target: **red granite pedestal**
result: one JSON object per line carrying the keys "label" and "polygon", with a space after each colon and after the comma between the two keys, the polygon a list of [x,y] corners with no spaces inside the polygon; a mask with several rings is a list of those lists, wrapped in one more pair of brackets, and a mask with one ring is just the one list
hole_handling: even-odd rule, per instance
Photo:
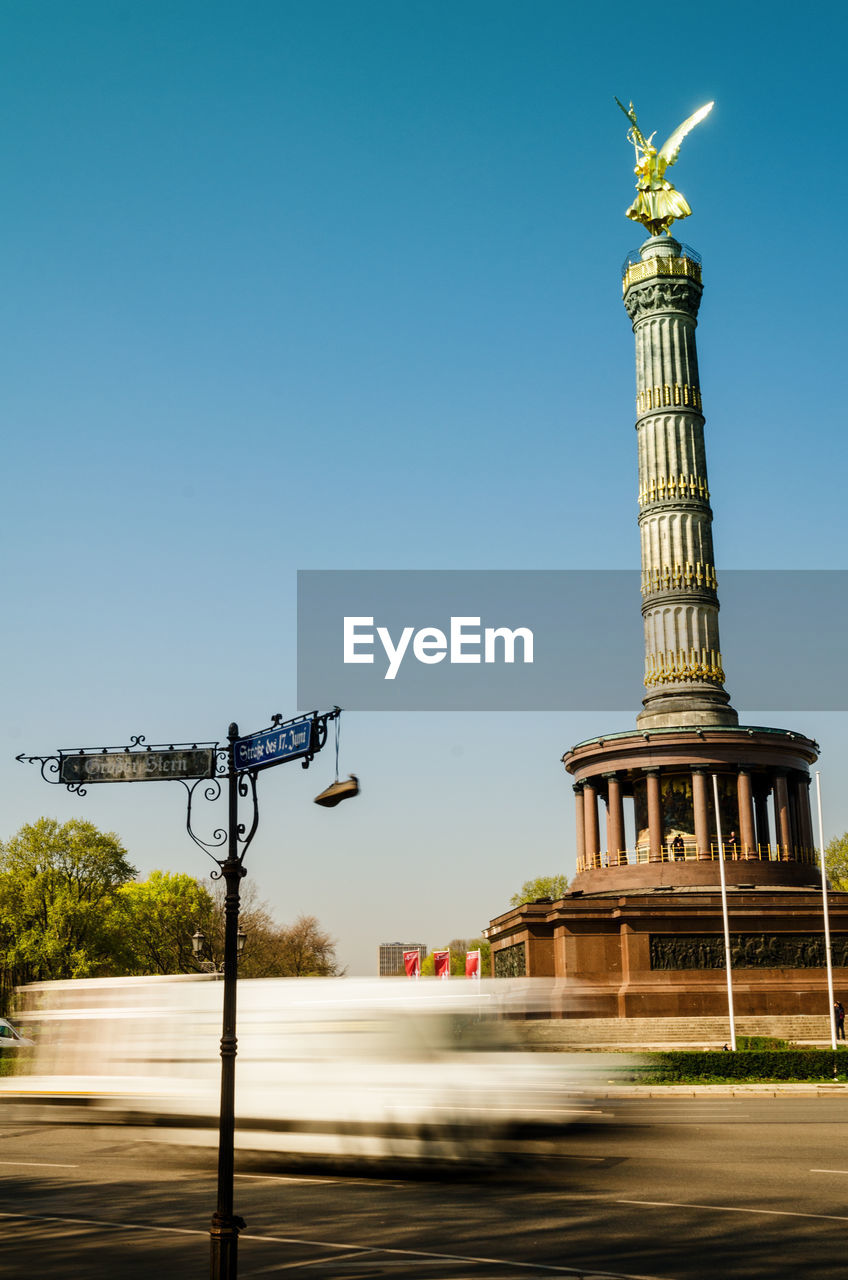
{"label": "red granite pedestal", "polygon": [[[728,1010],[718,858],[723,857],[728,894],[735,1008],[739,1016],[827,1012],[827,999],[821,887],[809,801],[809,767],[818,757],[817,743],[788,730],[727,726],[618,733],[579,744],[564,756],[577,798],[578,875],[562,901],[531,903],[496,917],[488,927],[494,975],[522,974],[560,979],[561,1011],[565,1016],[642,1017],[715,1015]],[[836,994],[848,995],[848,893],[829,895]],[[713,776],[718,786],[721,846],[716,819]]]}

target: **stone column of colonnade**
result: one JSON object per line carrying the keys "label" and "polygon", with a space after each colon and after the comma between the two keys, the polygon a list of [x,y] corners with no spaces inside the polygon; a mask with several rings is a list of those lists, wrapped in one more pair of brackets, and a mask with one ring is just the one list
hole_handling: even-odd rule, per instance
{"label": "stone column of colonnade", "polygon": [[789,795],[786,773],[780,770],[775,776],[774,787],[776,822],[776,837],[782,855],[788,857],[792,844],[789,804]]}
{"label": "stone column of colonnade", "polygon": [[607,793],[606,797],[608,821],[608,842],[607,847],[610,865],[618,865],[623,853],[626,861],[623,801],[621,786],[621,781],[617,773],[612,772],[603,775],[607,785]]}
{"label": "stone column of colonnade", "polygon": [[742,856],[748,858],[757,854],[754,817],[752,783],[750,769],[740,768],[737,775],[737,798],[739,817],[739,850]]}
{"label": "stone column of colonnade", "polygon": [[718,621],[718,602],[695,332],[702,289],[700,265],[669,235],[652,237],[640,250],[640,262],[629,265],[624,276],[624,303],[633,324],[636,345],[637,417],[643,612],[646,656],[644,709],[638,719],[639,728],[738,723],[724,688]]}
{"label": "stone column of colonnade", "polygon": [[693,768],[692,775],[693,809],[694,829],[697,859],[701,861],[710,859],[710,832],[708,798],[708,778],[705,770],[701,768]]}

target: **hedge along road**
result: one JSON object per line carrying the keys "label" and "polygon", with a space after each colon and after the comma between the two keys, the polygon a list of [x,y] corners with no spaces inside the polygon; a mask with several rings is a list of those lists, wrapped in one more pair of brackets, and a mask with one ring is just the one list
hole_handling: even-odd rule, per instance
{"label": "hedge along road", "polygon": [[[838,1137],[848,1119],[848,1096],[681,1096],[668,1090],[661,1096],[607,1098],[588,1123],[567,1131],[534,1160],[512,1168],[464,1171],[451,1177],[377,1176],[365,1169],[354,1175],[292,1172],[270,1157],[241,1158],[237,1164],[236,1208],[249,1222],[240,1247],[240,1277],[298,1270],[322,1280],[403,1275],[452,1280],[548,1275],[611,1276],[685,1280],[717,1275],[819,1279],[844,1275],[842,1240],[848,1230],[848,1154],[841,1156]],[[148,1141],[143,1130],[21,1123],[5,1131],[0,1167],[4,1236],[0,1273],[40,1277],[150,1277],[205,1278],[209,1269],[206,1234],[214,1200],[214,1161],[210,1153]]]}

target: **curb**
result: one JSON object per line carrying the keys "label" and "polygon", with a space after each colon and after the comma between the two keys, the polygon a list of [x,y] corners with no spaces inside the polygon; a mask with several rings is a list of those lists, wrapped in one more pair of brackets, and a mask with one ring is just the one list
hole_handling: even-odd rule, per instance
{"label": "curb", "polygon": [[606,1090],[598,1089],[594,1095],[599,1099],[643,1098],[708,1097],[749,1097],[753,1096],[770,1097],[839,1097],[848,1098],[848,1083],[787,1083],[690,1085],[674,1084],[659,1086],[654,1084],[618,1086],[611,1087]]}

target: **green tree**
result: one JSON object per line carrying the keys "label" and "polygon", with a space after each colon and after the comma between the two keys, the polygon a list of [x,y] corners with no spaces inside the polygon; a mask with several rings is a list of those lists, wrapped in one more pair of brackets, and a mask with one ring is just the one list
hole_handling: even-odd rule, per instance
{"label": "green tree", "polygon": [[510,906],[517,907],[544,897],[549,897],[555,901],[563,897],[568,887],[567,877],[561,874],[550,876],[541,876],[525,882],[522,886],[520,891],[512,896],[510,900]]}
{"label": "green tree", "polygon": [[848,831],[841,836],[833,839],[825,846],[825,865],[827,876],[832,887],[837,890],[844,891],[848,890]]}
{"label": "green tree", "polygon": [[215,902],[209,890],[196,879],[184,873],[172,873],[156,870],[145,880],[126,883],[120,889],[116,905],[121,917],[121,956],[118,963],[120,972],[127,974],[171,974],[195,972],[197,967],[193,956],[192,937],[197,929],[210,936],[214,929]]}
{"label": "green tree", "polygon": [[115,908],[120,889],[136,874],[117,835],[100,832],[92,823],[75,818],[61,825],[56,819],[42,818],[21,828],[12,839],[0,845],[0,935],[4,948],[4,969],[13,982],[84,977],[110,972],[119,946],[119,913]]}
{"label": "green tree", "polygon": [[[26,826],[0,848],[0,1013],[4,1012],[14,986],[31,981],[95,976],[189,973],[199,969],[192,950],[192,937],[198,929],[207,937],[205,956],[219,968],[223,960],[224,885],[219,882],[213,891],[189,875],[156,870],[144,881],[134,880],[135,871],[115,833],[102,833],[89,822],[74,819],[64,824],[45,818]],[[292,926],[278,926],[251,882],[243,890],[240,925],[247,939],[239,970],[243,977],[326,975],[342,974],[332,939],[313,916],[300,916]]]}

